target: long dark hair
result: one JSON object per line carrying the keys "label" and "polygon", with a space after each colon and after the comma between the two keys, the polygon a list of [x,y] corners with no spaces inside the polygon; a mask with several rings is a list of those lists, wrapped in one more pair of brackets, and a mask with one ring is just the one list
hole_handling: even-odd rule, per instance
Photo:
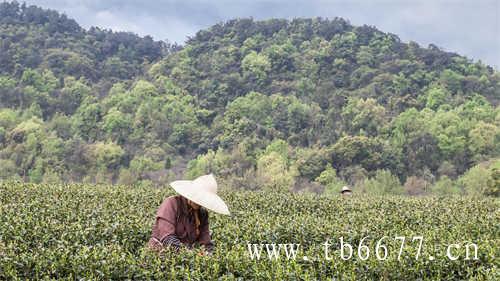
{"label": "long dark hair", "polygon": [[[197,213],[198,217],[198,220],[196,220],[196,214],[195,217],[195,229],[196,237],[199,237],[200,233],[200,229],[202,222],[208,221],[207,220],[208,216],[208,212],[206,208],[200,205],[199,204],[199,208],[196,210],[192,210]],[[189,204],[188,201],[189,199],[181,195],[181,196],[178,197],[180,198],[182,203],[181,204],[182,208],[178,208],[185,214],[183,215],[188,215],[188,210],[192,208]],[[178,221],[181,214],[178,211],[177,219]]]}

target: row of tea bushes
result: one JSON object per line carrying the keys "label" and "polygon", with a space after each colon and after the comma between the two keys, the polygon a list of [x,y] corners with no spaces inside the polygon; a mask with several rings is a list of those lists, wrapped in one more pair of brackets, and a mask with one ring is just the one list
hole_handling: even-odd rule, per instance
{"label": "row of tea bushes", "polygon": [[[216,249],[213,257],[199,256],[192,252],[184,251],[177,255],[167,251],[162,257],[146,249],[145,245],[150,235],[156,209],[166,196],[174,194],[171,188],[153,189],[144,187],[71,184],[65,185],[52,185],[3,182],[0,186],[0,280],[51,279],[83,280],[116,279],[144,280],[149,279],[176,280],[332,280],[371,280],[375,279],[398,280],[432,279],[437,280],[460,280],[464,279],[499,280],[500,220],[500,200],[491,198],[473,199],[464,197],[438,198],[378,197],[355,196],[351,198],[329,197],[311,194],[237,191],[223,190],[221,196],[229,206],[232,216],[226,216],[210,213],[210,224]],[[277,260],[267,259],[251,260],[246,243],[301,243],[296,260],[288,260],[284,254]],[[348,260],[341,259],[339,237],[353,246],[353,256]],[[467,242],[479,245],[477,259],[466,260],[464,246]],[[378,245],[386,247],[388,254],[386,260],[379,260],[375,254],[377,243],[383,236],[387,237]],[[446,255],[447,245],[457,243],[462,247],[453,249],[454,255],[461,255],[457,260],[450,260]],[[393,238],[403,236],[408,241],[398,261],[397,257],[401,243]],[[331,261],[324,257],[324,242],[328,240],[333,244],[330,248]],[[417,236],[423,236],[422,248],[417,259],[418,243],[410,240]],[[359,245],[367,245],[371,255],[364,261],[365,249],[358,255]]]}

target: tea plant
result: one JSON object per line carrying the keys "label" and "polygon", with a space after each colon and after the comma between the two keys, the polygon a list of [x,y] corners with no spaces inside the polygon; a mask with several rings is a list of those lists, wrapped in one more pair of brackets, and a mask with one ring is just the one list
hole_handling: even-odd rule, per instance
{"label": "tea plant", "polygon": [[[462,197],[439,198],[381,197],[354,196],[350,198],[309,194],[264,192],[251,192],[224,190],[220,193],[233,213],[230,217],[210,213],[210,225],[216,249],[213,256],[198,256],[195,252],[183,251],[179,254],[167,252],[160,256],[144,247],[150,236],[156,210],[165,197],[175,193],[169,188],[157,189],[129,186],[96,186],[79,184],[53,185],[4,182],[0,184],[0,280],[51,279],[83,280],[117,279],[142,280],[146,279],[179,280],[332,280],[416,280],[460,280],[464,279],[499,280],[500,204],[498,199],[473,199]],[[276,260],[269,260],[265,254],[260,260],[251,260],[246,243],[300,243],[301,250],[295,261],[282,256]],[[447,246],[454,243],[462,244],[474,242],[478,245],[477,259],[465,259],[464,248],[454,250],[460,258],[451,261],[446,255]],[[352,259],[343,260],[340,255],[339,237],[354,247]],[[376,242],[386,236],[382,243],[389,253],[386,260],[378,260],[375,254]],[[370,257],[364,260],[358,256],[359,243],[369,246]],[[408,241],[398,261],[397,255],[401,245],[393,239],[397,236],[405,237]],[[411,242],[411,237],[422,236],[425,242],[417,260],[417,242]],[[331,240],[329,261],[324,256],[324,241]]]}

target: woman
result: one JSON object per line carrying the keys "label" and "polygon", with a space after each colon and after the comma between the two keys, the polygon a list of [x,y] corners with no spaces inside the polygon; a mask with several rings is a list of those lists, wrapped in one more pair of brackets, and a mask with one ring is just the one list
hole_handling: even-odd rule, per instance
{"label": "woman", "polygon": [[212,254],[214,246],[210,234],[207,209],[219,213],[228,215],[230,214],[227,206],[224,202],[217,194],[217,184],[214,175],[210,174],[199,177],[192,181],[184,180],[175,181],[170,184],[179,195],[167,197],[160,206],[156,214],[156,221],[153,227],[152,235],[148,243],[149,247],[160,252],[167,248],[172,248],[177,251],[183,246],[187,248],[191,249],[197,244],[203,246],[205,251],[200,252],[200,254]]}

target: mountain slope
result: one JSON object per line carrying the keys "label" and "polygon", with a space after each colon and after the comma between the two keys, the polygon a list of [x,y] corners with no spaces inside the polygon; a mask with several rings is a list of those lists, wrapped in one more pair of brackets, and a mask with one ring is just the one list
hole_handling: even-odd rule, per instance
{"label": "mountain slope", "polygon": [[[1,178],[18,178],[31,181],[73,181],[127,183],[161,183],[184,174],[188,177],[214,171],[225,183],[246,188],[302,188],[334,190],[345,183],[356,185],[360,191],[419,194],[435,188],[435,192],[496,194],[493,185],[500,148],[499,118],[500,74],[490,67],[453,53],[444,52],[432,45],[424,49],[414,42],[404,43],[395,35],[385,33],[368,26],[353,26],[343,19],[307,19],[254,21],[250,19],[235,19],[200,31],[183,46],[172,46],[128,33],[115,33],[98,29],[84,30],[73,21],[53,11],[4,2],[0,7],[0,62],[0,160],[3,167]],[[480,184],[468,178],[485,178]]]}
{"label": "mountain slope", "polygon": [[0,19],[2,44],[0,48],[0,73],[9,74],[20,76],[26,68],[49,68],[59,77],[70,75],[78,78],[84,77],[95,82],[102,79],[128,79],[138,75],[143,71],[143,64],[157,60],[167,51],[167,45],[162,42],[155,41],[149,36],[142,38],[134,34],[126,32],[114,32],[97,28],[92,28],[88,31],[82,28],[73,20],[52,10],[45,10],[35,6],[20,5],[16,2],[1,2],[0,7]]}

